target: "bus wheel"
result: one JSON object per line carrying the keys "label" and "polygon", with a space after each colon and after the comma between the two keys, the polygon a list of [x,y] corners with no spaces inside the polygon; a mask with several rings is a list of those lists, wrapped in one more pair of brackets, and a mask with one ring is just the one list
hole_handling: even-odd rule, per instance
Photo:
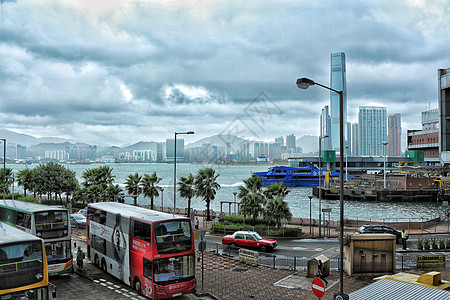
{"label": "bus wheel", "polygon": [[140,295],[142,294],[141,289],[141,284],[138,278],[137,277],[134,281],[134,288],[136,292]]}
{"label": "bus wheel", "polygon": [[101,264],[101,270],[102,270],[107,273],[107,266],[106,261],[103,257],[102,259]]}
{"label": "bus wheel", "polygon": [[95,254],[94,259],[94,265],[97,267],[99,267],[99,259],[97,254]]}

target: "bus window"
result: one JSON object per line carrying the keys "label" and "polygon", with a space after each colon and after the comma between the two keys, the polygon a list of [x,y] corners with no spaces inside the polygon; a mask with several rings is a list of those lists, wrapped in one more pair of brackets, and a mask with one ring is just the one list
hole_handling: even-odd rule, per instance
{"label": "bus window", "polygon": [[152,272],[153,274],[152,267],[153,265],[152,261],[144,257],[143,258],[143,275],[151,280],[152,280]]}
{"label": "bus window", "polygon": [[22,212],[18,211],[17,214],[16,225],[27,229],[31,229],[31,215],[27,213]]}
{"label": "bus window", "polygon": [[149,242],[151,242],[151,228],[150,224],[145,223],[134,220],[131,221],[133,230],[132,235],[133,236],[139,239]]}
{"label": "bus window", "polygon": [[190,221],[186,220],[173,220],[175,221],[170,221],[158,223],[154,225],[158,253],[162,254],[177,253],[186,251],[191,250],[192,246],[191,235],[191,228]]}
{"label": "bus window", "polygon": [[106,240],[102,238],[95,235],[92,235],[91,238],[92,238],[92,242],[91,246],[96,250],[103,254],[106,254]]}
{"label": "bus window", "polygon": [[181,279],[187,279],[191,277],[193,278],[195,274],[194,261],[194,255],[186,255],[184,256],[172,257],[160,259],[154,261],[154,279],[155,283],[162,285],[172,284]]}
{"label": "bus window", "polygon": [[45,243],[45,246],[47,258],[49,264],[54,263],[58,263],[59,260],[67,261],[67,258],[71,258],[72,254],[71,255],[70,241],[57,241],[55,242],[51,242]]}
{"label": "bus window", "polygon": [[44,239],[49,238],[55,238],[68,236],[69,231],[68,230],[68,220],[67,211],[47,211],[35,213],[36,231],[38,236],[44,238]]}
{"label": "bus window", "polygon": [[5,246],[0,248],[0,290],[4,289],[8,289],[31,284],[39,282],[43,280],[43,269],[42,246],[42,242],[38,241],[36,242],[31,242]]}
{"label": "bus window", "polygon": [[106,224],[107,213],[108,212],[97,209],[94,209],[89,207],[88,210],[88,219],[97,223],[104,225]]}

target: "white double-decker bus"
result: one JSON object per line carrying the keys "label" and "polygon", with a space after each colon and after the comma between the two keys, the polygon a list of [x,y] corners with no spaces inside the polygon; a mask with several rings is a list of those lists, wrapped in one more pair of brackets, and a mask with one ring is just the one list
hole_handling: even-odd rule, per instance
{"label": "white double-decker bus", "polygon": [[49,275],[66,274],[72,274],[73,268],[73,260],[71,248],[71,235],[67,209],[56,206],[50,206],[28,202],[13,200],[0,200],[0,221],[15,227],[43,239],[44,241],[48,265]]}

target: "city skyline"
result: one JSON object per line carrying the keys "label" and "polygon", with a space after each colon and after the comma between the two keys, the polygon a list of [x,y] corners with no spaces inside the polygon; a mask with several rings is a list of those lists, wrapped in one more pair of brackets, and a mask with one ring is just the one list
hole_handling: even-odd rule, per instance
{"label": "city skyline", "polygon": [[[306,135],[319,136],[320,110],[329,103],[329,93],[319,89],[312,89],[307,93],[300,92],[294,83],[298,77],[307,77],[326,85],[330,84],[330,53],[345,53],[346,63],[348,114],[347,121],[357,122],[358,107],[364,105],[385,106],[389,114],[398,113],[402,115],[402,136],[406,137],[406,129],[421,128],[417,116],[425,107],[436,108],[438,103],[437,70],[448,67],[450,40],[447,33],[449,9],[445,2],[401,1],[394,3],[389,1],[340,3],[332,1],[312,3],[306,1],[277,3],[200,1],[190,4],[180,1],[135,1],[131,2],[113,1],[102,3],[59,1],[19,1],[2,1],[0,9],[0,72],[5,80],[0,81],[0,126],[5,129],[38,137],[52,136],[83,141],[91,144],[117,146],[145,140],[163,140],[176,132],[195,131],[194,141],[215,134],[238,133],[237,136],[262,140],[292,133],[299,137]],[[406,144],[403,138],[402,151]]]}

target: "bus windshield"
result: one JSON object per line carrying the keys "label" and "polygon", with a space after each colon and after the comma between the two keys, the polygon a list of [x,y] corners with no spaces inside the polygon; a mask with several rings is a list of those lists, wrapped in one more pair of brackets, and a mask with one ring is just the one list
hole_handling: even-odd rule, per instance
{"label": "bus windshield", "polygon": [[187,255],[183,256],[159,259],[154,261],[154,279],[155,283],[162,285],[172,284],[174,283],[192,280],[195,274],[194,255]]}
{"label": "bus windshield", "polygon": [[192,249],[191,229],[191,225],[189,220],[173,220],[169,221],[158,223],[154,225],[156,241],[157,249],[158,253],[163,254],[168,254],[179,253],[187,251]]}
{"label": "bus windshield", "polygon": [[43,263],[42,242],[38,241],[34,242],[30,242],[8,245],[0,247],[0,290],[5,289],[9,289],[27,285],[39,282],[43,280]]}
{"label": "bus windshield", "polygon": [[53,238],[64,237],[68,235],[68,216],[66,211],[47,211],[35,213],[36,231],[39,236],[45,239],[49,238]]}
{"label": "bus windshield", "polygon": [[68,258],[72,257],[70,245],[70,241],[69,240],[65,241],[45,242],[45,246],[47,258],[48,263],[50,264],[66,262]]}

